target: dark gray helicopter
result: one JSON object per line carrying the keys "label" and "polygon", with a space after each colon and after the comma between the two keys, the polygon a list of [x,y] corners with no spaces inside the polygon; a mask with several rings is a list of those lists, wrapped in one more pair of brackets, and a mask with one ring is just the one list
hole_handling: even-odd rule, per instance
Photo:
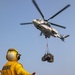
{"label": "dark gray helicopter", "polygon": [[47,20],[45,19],[43,14],[39,8],[36,2],[34,1],[36,0],[32,0],[33,3],[39,12],[42,18],[43,19],[35,19],[31,22],[25,23],[20,23],[20,25],[23,25],[34,24],[35,27],[41,31],[40,36],[43,34],[45,37],[46,38],[50,38],[50,36],[56,37],[61,39],[63,42],[65,38],[69,37],[69,35],[62,35],[58,34],[58,31],[54,28],[50,26],[52,25],[63,28],[65,29],[66,27],[59,25],[48,21],[51,19],[52,19],[60,13],[66,9],[71,5],[69,4],[67,5],[55,14],[48,19]]}

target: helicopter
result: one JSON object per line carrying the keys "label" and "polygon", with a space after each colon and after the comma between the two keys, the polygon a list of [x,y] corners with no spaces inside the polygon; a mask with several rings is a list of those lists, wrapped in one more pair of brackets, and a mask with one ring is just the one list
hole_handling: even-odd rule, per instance
{"label": "helicopter", "polygon": [[46,20],[44,17],[44,16],[39,7],[35,0],[32,0],[32,2],[40,14],[42,18],[41,19],[39,18],[40,19],[35,19],[31,22],[25,23],[20,23],[20,25],[23,25],[34,24],[34,25],[37,29],[41,31],[40,36],[43,34],[45,37],[46,38],[50,38],[51,36],[56,37],[62,40],[63,41],[65,41],[63,40],[71,35],[63,35],[59,34],[57,30],[55,28],[51,27],[51,25],[55,26],[65,29],[67,28],[64,26],[59,25],[51,22],[49,22],[49,20],[54,18],[55,17],[59,14],[70,6],[70,4],[67,5],[55,14]]}

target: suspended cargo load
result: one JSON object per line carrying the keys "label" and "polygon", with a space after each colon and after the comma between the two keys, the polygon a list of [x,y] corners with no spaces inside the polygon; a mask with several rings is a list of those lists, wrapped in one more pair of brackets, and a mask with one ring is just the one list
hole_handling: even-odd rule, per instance
{"label": "suspended cargo load", "polygon": [[41,59],[42,61],[46,61],[51,63],[54,62],[54,56],[50,53],[48,53],[44,55]]}

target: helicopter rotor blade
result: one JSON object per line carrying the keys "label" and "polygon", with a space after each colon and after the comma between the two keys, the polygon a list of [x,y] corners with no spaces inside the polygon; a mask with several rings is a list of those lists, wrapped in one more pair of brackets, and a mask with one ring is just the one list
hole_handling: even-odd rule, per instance
{"label": "helicopter rotor blade", "polygon": [[66,29],[66,27],[59,25],[51,22],[47,22],[50,23],[52,25],[62,28]]}
{"label": "helicopter rotor blade", "polygon": [[56,16],[60,13],[66,9],[71,5],[69,4],[67,5],[55,14],[47,20],[47,21],[54,18]]}
{"label": "helicopter rotor blade", "polygon": [[43,19],[44,19],[44,16],[38,6],[36,2],[34,1],[36,0],[32,0],[33,3],[39,12]]}
{"label": "helicopter rotor blade", "polygon": [[20,23],[20,25],[22,25],[33,24],[32,22],[27,22],[29,23]]}

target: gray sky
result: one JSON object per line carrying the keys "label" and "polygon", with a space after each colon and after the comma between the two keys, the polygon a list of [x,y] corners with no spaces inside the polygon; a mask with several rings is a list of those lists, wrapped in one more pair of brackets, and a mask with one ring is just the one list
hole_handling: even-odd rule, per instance
{"label": "gray sky", "polygon": [[8,48],[14,48],[18,49],[19,53],[23,54],[22,55],[20,60],[18,61],[22,63],[25,69],[31,73],[34,72],[36,72],[36,75],[70,75],[75,75],[75,41],[75,30],[74,32],[75,24],[75,0],[36,0],[36,1],[45,17],[47,19],[53,15],[61,9],[68,4],[69,4],[72,6],[67,9],[51,20],[49,21],[51,22],[59,24],[67,27],[66,29],[62,29],[57,27],[51,26],[58,30],[59,34],[64,34],[64,35],[68,34],[71,36],[66,39],[65,38],[65,42],[62,42],[60,39],[52,37],[48,39],[49,47],[50,52],[54,55],[54,61],[53,63],[43,62],[41,61],[41,57],[45,54],[46,48],[46,38],[45,40],[44,36],[38,36],[40,35],[40,31],[35,28],[34,25],[22,26],[21,27],[20,23],[25,22],[30,22],[35,19],[37,18],[41,18],[40,14],[34,6],[32,2],[32,0],[0,0],[0,70],[2,67],[7,61],[5,57],[7,52]]}

